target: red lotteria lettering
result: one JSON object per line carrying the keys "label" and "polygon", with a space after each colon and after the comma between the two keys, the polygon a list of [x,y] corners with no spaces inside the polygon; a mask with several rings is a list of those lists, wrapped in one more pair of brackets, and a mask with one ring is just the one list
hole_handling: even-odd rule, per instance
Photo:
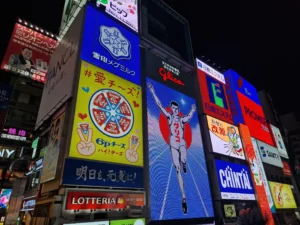
{"label": "red lotteria lettering", "polygon": [[186,85],[180,80],[175,77],[174,76],[171,72],[167,71],[163,68],[160,68],[159,71],[160,75],[162,76],[164,81],[167,82],[165,81],[169,80],[179,85],[184,86]]}

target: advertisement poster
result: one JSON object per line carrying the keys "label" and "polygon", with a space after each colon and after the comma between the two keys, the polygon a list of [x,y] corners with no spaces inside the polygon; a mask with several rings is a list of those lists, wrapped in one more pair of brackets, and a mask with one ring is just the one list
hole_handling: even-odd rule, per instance
{"label": "advertisement poster", "polygon": [[151,79],[147,78],[147,99],[149,155],[151,216],[152,220],[167,220],[189,218],[205,218],[214,216],[212,201],[204,152],[197,112],[195,104],[195,100],[189,97],[163,85]]}
{"label": "advertisement poster", "polygon": [[55,179],[60,150],[60,144],[61,140],[65,114],[64,109],[60,111],[55,115],[51,124],[50,132],[50,136],[48,144],[46,153],[45,154],[43,163],[43,167],[40,179],[40,183],[44,183],[51,180]]}
{"label": "advertisement poster", "polygon": [[194,74],[187,73],[180,68],[172,65],[167,59],[165,60],[160,57],[154,53],[153,53],[148,50],[144,50],[143,53],[144,58],[142,62],[145,62],[145,72],[146,76],[154,80],[164,84],[169,87],[191,96],[194,92],[193,85],[194,87]]}
{"label": "advertisement poster", "polygon": [[225,204],[224,207],[225,217],[230,218],[232,218],[237,217],[236,212],[235,205],[233,204],[227,205],[229,204]]}
{"label": "advertisement poster", "polygon": [[283,173],[288,176],[292,176],[291,168],[290,167],[288,163],[289,162],[286,162],[282,161],[283,165]]}
{"label": "advertisement poster", "polygon": [[8,205],[10,198],[12,190],[13,189],[1,189],[0,196],[0,209],[5,209],[9,206]]}
{"label": "advertisement poster", "polygon": [[278,183],[274,182],[269,182],[270,187],[271,189],[273,200],[274,200],[276,209],[290,209],[297,208],[297,207],[292,190],[291,189],[291,185],[287,184]]}
{"label": "advertisement poster", "polygon": [[128,209],[131,207],[145,207],[145,197],[143,192],[125,191],[118,191],[97,190],[90,189],[88,190],[83,190],[79,191],[74,189],[69,189],[67,193],[66,205],[65,210],[98,210],[109,209],[113,210],[120,209]]}
{"label": "advertisement poster", "polygon": [[138,0],[117,0],[119,1],[113,0],[93,0],[96,1],[96,5],[99,7],[100,5],[105,7],[105,12],[114,17],[122,23],[124,24],[135,31],[138,32],[138,16],[139,12],[138,7]]}
{"label": "advertisement poster", "polygon": [[143,166],[143,145],[142,122],[142,94],[141,87],[117,76],[90,64],[82,61],[75,113],[71,143],[69,156],[71,157],[99,161],[139,166]]}
{"label": "advertisement poster", "polygon": [[[208,67],[203,63],[197,59],[198,70],[197,71],[198,75],[198,79],[202,100],[204,111],[207,114],[227,122],[229,123],[233,123],[231,112],[227,96],[225,89],[226,89],[225,84],[224,77],[223,75],[217,76],[218,72],[213,73],[213,69]],[[209,68],[210,73],[216,74],[214,77],[206,73]]]}
{"label": "advertisement poster", "polygon": [[207,120],[208,124],[212,147],[213,152],[228,156],[245,160],[245,156],[242,144],[238,127],[232,125],[222,121],[209,116],[207,116]]}
{"label": "advertisement poster", "polygon": [[[255,182],[253,183],[256,195],[257,201],[261,211],[264,218],[264,219],[268,221],[267,225],[275,225],[271,211],[273,206],[274,205],[270,195],[267,195],[271,193],[265,189],[269,187],[264,184],[264,182],[267,182],[265,173],[264,169],[262,165],[260,166],[261,161],[260,157],[259,159],[257,158],[261,156],[260,155],[256,156],[252,141],[248,127],[242,124],[240,124],[240,129],[242,141],[245,148],[245,152],[248,164],[251,170],[252,180]],[[271,204],[269,204],[269,201],[271,201]],[[267,199],[270,198],[270,200]]]}
{"label": "advertisement poster", "polygon": [[7,70],[19,75],[30,78],[39,82],[45,82],[49,63],[51,55],[57,46],[57,41],[18,23],[16,23],[6,52],[2,62],[1,69]]}
{"label": "advertisement poster", "polygon": [[283,168],[283,166],[280,155],[279,154],[278,149],[274,147],[262,142],[258,140],[257,139],[257,143],[261,156],[263,162],[271,165]]}
{"label": "advertisement poster", "polygon": [[81,59],[86,61],[107,71],[139,85],[140,83],[140,42],[138,36],[115,21],[90,6],[87,6],[86,11],[86,15],[84,25],[84,30],[81,53]]}
{"label": "advertisement poster", "polygon": [[220,190],[222,199],[239,200],[255,200],[255,196],[252,181],[250,176],[250,172],[247,166],[224,161],[215,159],[216,170],[217,172]]}
{"label": "advertisement poster", "polygon": [[289,158],[287,152],[282,136],[280,130],[276,127],[272,125],[270,125],[277,148],[281,157],[288,159]]}
{"label": "advertisement poster", "polygon": [[245,124],[246,125],[247,125],[250,131],[251,135],[251,136],[268,144],[274,146],[274,144],[273,139],[271,135],[271,131],[264,114],[262,107],[244,95],[238,92],[237,93]]}
{"label": "advertisement poster", "polygon": [[143,182],[143,168],[139,167],[126,166],[122,165],[105,163],[96,162],[80,160],[72,159],[69,158],[65,160],[63,179],[63,185],[84,186],[90,186],[122,188],[137,188],[139,189],[144,187]]}

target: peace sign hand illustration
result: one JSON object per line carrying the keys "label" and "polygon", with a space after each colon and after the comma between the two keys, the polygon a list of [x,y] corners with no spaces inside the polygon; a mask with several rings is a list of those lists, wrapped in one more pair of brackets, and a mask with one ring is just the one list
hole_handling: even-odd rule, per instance
{"label": "peace sign hand illustration", "polygon": [[132,147],[132,142],[130,137],[129,142],[129,147],[130,145],[129,149],[126,150],[126,157],[129,162],[135,163],[137,162],[139,158],[139,153],[138,155],[137,150],[140,144],[140,143],[138,140],[134,148],[133,150]]}
{"label": "peace sign hand illustration", "polygon": [[79,127],[77,130],[77,132],[80,138],[80,142],[77,145],[77,149],[80,154],[85,156],[89,156],[95,153],[96,147],[94,143],[92,141],[92,136],[93,132],[92,129],[88,129],[88,138],[87,142],[82,131]]}

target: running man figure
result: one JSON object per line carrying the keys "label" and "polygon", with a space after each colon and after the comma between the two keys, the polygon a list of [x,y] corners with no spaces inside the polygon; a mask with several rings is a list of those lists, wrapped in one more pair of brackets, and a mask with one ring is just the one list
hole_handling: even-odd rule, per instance
{"label": "running man figure", "polygon": [[151,83],[148,83],[148,87],[153,96],[156,103],[162,112],[168,120],[169,127],[170,133],[170,148],[172,156],[173,163],[175,167],[177,174],[179,185],[182,195],[182,205],[183,213],[186,215],[188,211],[186,197],[184,188],[184,184],[182,175],[181,170],[182,169],[184,173],[187,173],[186,165],[187,161],[187,150],[186,143],[184,139],[184,125],[189,122],[193,115],[196,110],[195,105],[192,105],[192,108],[188,115],[182,117],[178,115],[180,111],[178,103],[174,101],[171,101],[170,105],[172,113],[169,113],[162,105],[155,93],[155,91]]}

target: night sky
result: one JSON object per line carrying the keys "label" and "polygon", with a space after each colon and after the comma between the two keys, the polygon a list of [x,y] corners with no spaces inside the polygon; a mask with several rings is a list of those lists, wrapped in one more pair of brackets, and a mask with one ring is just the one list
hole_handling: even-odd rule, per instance
{"label": "night sky", "polygon": [[[295,0],[283,1],[234,1],[214,0],[200,1],[164,0],[175,10],[189,21],[195,57],[204,56],[204,60],[210,60],[208,63],[216,68],[221,67],[221,71],[231,68],[256,86],[258,90],[265,89],[269,91],[280,114],[296,111],[300,103],[299,69],[300,49],[300,33],[299,29],[300,13],[300,2]],[[18,16],[47,30],[57,34],[59,29],[64,2],[63,0],[13,0],[3,2],[0,7],[1,27],[0,58],[1,62],[15,22]],[[300,116],[300,109],[298,109],[297,115]]]}

